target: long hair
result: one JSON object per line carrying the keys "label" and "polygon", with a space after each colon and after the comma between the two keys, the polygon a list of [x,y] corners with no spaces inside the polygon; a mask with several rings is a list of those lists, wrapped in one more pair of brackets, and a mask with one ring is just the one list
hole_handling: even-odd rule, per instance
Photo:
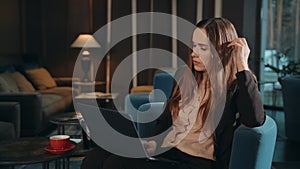
{"label": "long hair", "polygon": [[[226,89],[223,90],[228,90],[234,84],[236,80],[235,75],[237,72],[236,67],[236,63],[235,59],[231,54],[232,50],[226,47],[229,43],[238,37],[236,30],[233,25],[229,20],[222,18],[211,18],[200,21],[197,25],[196,24],[197,28],[204,29],[208,38],[210,41],[210,49],[216,49],[213,51],[211,51],[215,58],[218,56],[220,58],[216,59],[220,61],[224,69],[225,77],[223,77],[227,85]],[[172,95],[170,99],[170,108],[173,116],[175,119],[178,115],[180,107],[179,106],[179,100],[182,104],[186,104],[189,100],[188,98],[192,98],[193,96],[192,90],[190,89],[191,85],[191,81],[188,76],[185,76],[185,71],[184,71],[175,85]],[[194,68],[192,60],[192,52],[191,50],[188,60],[188,67],[193,74],[198,85],[199,85],[202,80],[206,80],[200,84],[205,85],[205,91],[204,95],[207,95],[209,99],[204,101],[207,102],[201,107],[198,109],[204,109],[202,116],[202,123],[203,125],[207,117],[212,104],[213,104],[212,97],[212,91],[210,90],[212,86],[209,78],[204,78],[204,73],[196,71]],[[183,90],[187,90],[189,91],[180,92]],[[213,66],[218,63],[213,63],[212,67]],[[217,79],[219,81],[223,79]]]}

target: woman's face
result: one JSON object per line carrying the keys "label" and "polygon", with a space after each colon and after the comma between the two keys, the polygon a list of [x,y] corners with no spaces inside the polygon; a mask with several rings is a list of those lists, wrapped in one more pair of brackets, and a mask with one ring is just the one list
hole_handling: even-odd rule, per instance
{"label": "woman's face", "polygon": [[192,58],[192,62],[195,70],[198,71],[204,71],[206,70],[205,65],[208,66],[209,63],[212,57],[212,56],[209,44],[209,40],[204,29],[196,29],[193,33],[192,41],[193,45],[193,52],[191,56]]}

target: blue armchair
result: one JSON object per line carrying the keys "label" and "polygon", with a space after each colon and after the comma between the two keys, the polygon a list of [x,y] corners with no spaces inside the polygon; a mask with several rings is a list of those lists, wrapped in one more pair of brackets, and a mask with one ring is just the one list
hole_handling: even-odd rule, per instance
{"label": "blue armchair", "polygon": [[138,93],[128,94],[125,98],[125,104],[124,108],[125,112],[127,112],[132,115],[132,116],[135,121],[137,117],[138,108],[142,105],[146,103],[153,102],[160,102],[164,101],[170,97],[172,91],[173,81],[173,77],[175,73],[174,71],[170,71],[166,72],[167,71],[162,71],[157,73],[156,73],[153,78],[153,86],[154,90],[150,93],[146,93],[146,92],[142,93]]}
{"label": "blue armchair", "polygon": [[[275,145],[277,132],[277,127],[275,121],[271,117],[267,116],[265,121],[263,125],[258,127],[252,128],[245,127],[244,125],[239,126],[235,131],[233,141],[231,157],[230,164],[230,169],[270,169],[274,152]],[[162,112],[164,108],[164,102],[157,102],[155,103],[146,103],[139,107],[139,112],[137,115],[138,121],[143,121],[157,118]],[[156,123],[154,119],[152,122],[144,124],[138,123],[137,127],[141,137],[150,137],[154,129]]]}

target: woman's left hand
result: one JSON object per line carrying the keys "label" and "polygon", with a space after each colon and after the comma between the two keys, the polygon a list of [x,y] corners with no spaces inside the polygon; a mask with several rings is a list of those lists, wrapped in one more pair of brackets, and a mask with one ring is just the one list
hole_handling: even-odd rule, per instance
{"label": "woman's left hand", "polygon": [[232,41],[232,42],[227,45],[227,47],[231,47],[235,50],[233,50],[234,57],[236,57],[237,71],[239,72],[245,70],[249,70],[248,61],[249,56],[250,52],[250,51],[249,47],[245,38],[237,38]]}
{"label": "woman's left hand", "polygon": [[142,143],[148,153],[149,154],[153,154],[155,152],[157,145],[157,143],[153,140],[148,141],[144,140],[142,140]]}

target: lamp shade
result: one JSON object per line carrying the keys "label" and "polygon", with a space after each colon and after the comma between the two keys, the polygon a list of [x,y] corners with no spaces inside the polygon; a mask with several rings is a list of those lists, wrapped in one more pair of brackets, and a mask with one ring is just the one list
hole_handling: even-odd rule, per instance
{"label": "lamp shade", "polygon": [[95,39],[92,35],[88,34],[80,34],[76,39],[71,45],[71,47],[76,48],[98,48],[102,47],[100,45]]}

